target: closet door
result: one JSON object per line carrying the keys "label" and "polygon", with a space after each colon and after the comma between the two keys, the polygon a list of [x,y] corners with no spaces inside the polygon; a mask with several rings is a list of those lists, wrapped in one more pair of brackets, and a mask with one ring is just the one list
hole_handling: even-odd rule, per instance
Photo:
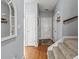
{"label": "closet door", "polygon": [[52,39],[52,14],[47,12],[40,12],[40,24],[39,22],[40,26],[40,35],[39,39]]}
{"label": "closet door", "polygon": [[28,46],[37,46],[38,45],[37,32],[37,4],[33,3],[26,3],[25,6],[25,35],[26,33],[25,37],[25,41],[26,41],[25,45]]}

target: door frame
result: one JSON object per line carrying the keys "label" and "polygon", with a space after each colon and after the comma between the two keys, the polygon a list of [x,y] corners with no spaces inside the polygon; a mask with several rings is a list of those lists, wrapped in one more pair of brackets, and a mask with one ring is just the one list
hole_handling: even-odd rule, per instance
{"label": "door frame", "polygon": [[[62,16],[61,16],[59,11],[57,11],[54,16],[53,19],[55,23],[54,22],[53,29],[54,29],[53,34],[54,39],[52,40],[55,42],[58,40],[63,38],[63,21]],[[61,38],[58,38],[58,34],[59,36],[58,31],[58,24],[60,21],[61,26],[61,30],[60,28],[61,34]],[[60,19],[58,21],[57,16],[59,18],[60,16]]]}

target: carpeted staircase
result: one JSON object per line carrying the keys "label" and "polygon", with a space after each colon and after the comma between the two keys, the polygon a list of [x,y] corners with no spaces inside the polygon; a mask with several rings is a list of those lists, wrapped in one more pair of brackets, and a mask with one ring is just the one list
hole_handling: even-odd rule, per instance
{"label": "carpeted staircase", "polygon": [[48,53],[48,59],[72,59],[76,56],[78,55],[78,38],[64,38],[63,42],[62,40],[61,40],[57,42],[56,43],[51,45],[48,49],[47,55]]}

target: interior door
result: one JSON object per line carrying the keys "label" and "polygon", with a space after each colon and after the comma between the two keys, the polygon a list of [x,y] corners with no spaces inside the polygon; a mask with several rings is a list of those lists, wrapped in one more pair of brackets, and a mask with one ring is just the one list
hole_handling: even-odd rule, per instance
{"label": "interior door", "polygon": [[40,39],[52,39],[52,18],[50,17],[41,17],[41,35]]}
{"label": "interior door", "polygon": [[25,24],[24,22],[25,26],[24,25],[25,29],[24,33],[26,34],[24,34],[25,40],[24,38],[25,42],[25,44],[24,42],[25,46],[38,46],[38,37],[37,33],[38,35],[37,31],[38,27],[37,26],[38,23],[36,22],[38,21],[37,18],[37,4],[33,3],[26,3],[25,6],[25,15],[24,13],[25,19]]}

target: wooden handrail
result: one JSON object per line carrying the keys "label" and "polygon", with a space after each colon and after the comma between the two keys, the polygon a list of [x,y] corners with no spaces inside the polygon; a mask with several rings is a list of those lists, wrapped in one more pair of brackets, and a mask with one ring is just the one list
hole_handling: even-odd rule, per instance
{"label": "wooden handrail", "polygon": [[66,22],[76,18],[78,18],[78,16],[75,16],[73,17],[63,21],[64,22]]}

